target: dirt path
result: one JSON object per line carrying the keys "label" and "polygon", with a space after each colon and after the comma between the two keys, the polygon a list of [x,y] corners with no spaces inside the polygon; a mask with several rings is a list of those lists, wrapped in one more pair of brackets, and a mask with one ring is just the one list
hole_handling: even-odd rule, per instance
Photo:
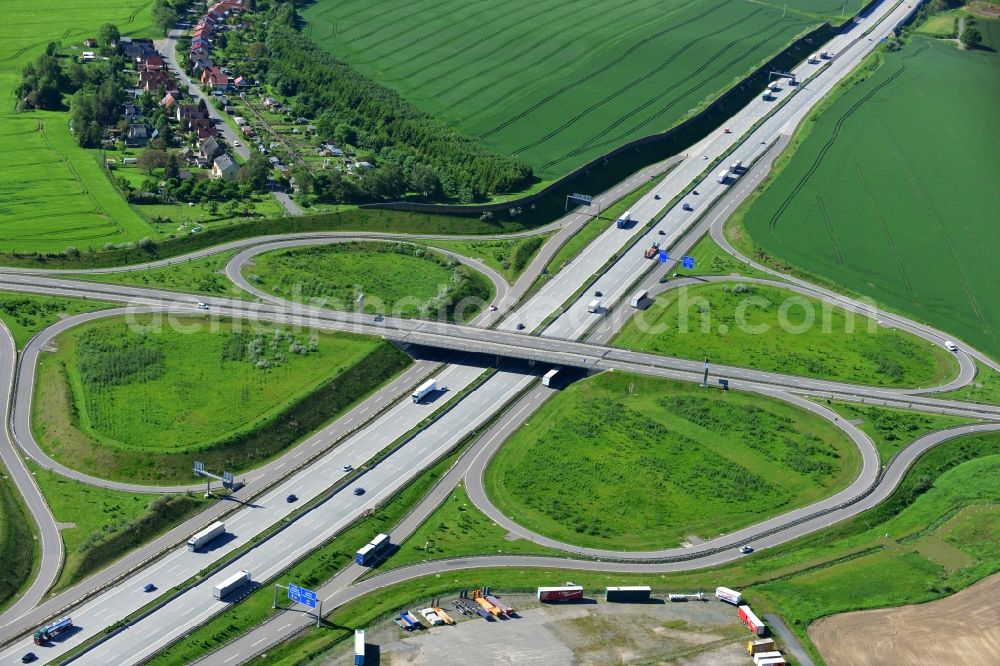
{"label": "dirt path", "polygon": [[872,666],[890,664],[897,666],[919,666],[929,664],[960,663],[966,666],[994,666],[1000,663],[1000,604],[996,601],[1000,592],[1000,574],[996,574],[952,596],[925,604],[840,614],[819,620],[809,628],[809,635],[827,663],[839,666]]}

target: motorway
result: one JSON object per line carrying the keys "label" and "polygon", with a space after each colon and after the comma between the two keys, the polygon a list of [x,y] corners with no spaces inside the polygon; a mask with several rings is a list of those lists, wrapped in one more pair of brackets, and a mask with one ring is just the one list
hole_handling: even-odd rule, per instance
{"label": "motorway", "polygon": [[[255,304],[237,303],[223,299],[203,299],[211,304],[214,314],[226,316],[253,316],[265,319],[293,321],[312,321],[323,327],[381,334],[394,339],[455,349],[469,348],[474,351],[487,351],[505,356],[534,358],[559,361],[592,369],[640,369],[664,376],[682,376],[688,380],[700,378],[701,364],[611,349],[598,345],[577,343],[558,338],[562,336],[577,339],[593,327],[593,317],[581,316],[574,308],[589,299],[589,295],[580,296],[566,311],[569,316],[556,318],[543,332],[543,336],[537,337],[509,332],[519,322],[529,322],[535,324],[528,330],[539,326],[572,295],[585,286],[590,276],[612,261],[629,242],[636,242],[644,221],[630,230],[622,230],[610,229],[554,278],[550,280],[517,312],[505,318],[496,331],[475,327],[467,327],[431,322],[415,322],[388,318],[377,327],[369,318],[304,308],[292,308],[278,304]],[[493,414],[512,397],[529,386],[533,380],[533,374],[504,369],[496,373],[429,428],[423,430],[400,450],[408,452],[405,474],[416,475],[424,464],[429,464],[435,454],[445,450],[435,446],[441,438],[452,442],[471,430],[471,423],[483,423],[486,415]],[[182,296],[175,293],[96,284],[83,287],[78,283],[33,275],[26,281],[13,271],[0,277],[0,286],[19,291],[33,291],[71,295],[86,293],[92,298],[106,298],[149,307],[168,308],[178,312],[195,313],[193,302],[200,297]],[[775,395],[791,401],[802,400],[786,393],[785,389],[807,392],[843,393],[870,400],[874,398],[889,401],[904,401],[917,404],[919,399],[905,391],[854,386],[816,380],[807,380],[734,368],[716,369],[716,375],[735,377],[734,388],[741,386]],[[157,629],[155,647],[217,609],[204,597],[191,590],[178,597],[154,615],[164,626]],[[92,624],[65,642],[82,640],[82,634],[90,635],[100,628],[104,620],[114,617],[136,603],[134,589],[127,584],[136,584],[145,577],[145,573],[117,585],[87,604],[96,604],[82,615],[74,610],[74,617],[91,618]],[[613,305],[629,294],[628,290],[648,271],[649,262],[634,262],[637,252],[628,252],[604,274],[614,290],[608,304]],[[153,646],[137,637],[137,632],[130,629],[111,638],[82,660],[100,663],[99,657],[130,655],[127,659],[131,660],[147,653]],[[381,496],[382,492],[362,497],[357,506],[349,502],[329,501],[319,505],[313,512],[327,505],[336,507],[328,517],[334,531]],[[695,215],[680,215],[678,205],[654,226],[650,233],[657,233],[662,228],[672,241],[681,237],[700,217]],[[693,170],[697,161],[697,157],[682,161],[653,191],[670,199],[690,183],[679,176],[686,169]],[[245,557],[254,563],[255,579],[258,571],[280,571],[282,553],[273,553],[274,547],[257,547]],[[944,401],[927,398],[942,408],[972,413],[996,419],[997,409],[953,401]],[[651,194],[632,210],[638,215],[647,215],[650,222],[658,211],[657,199]],[[391,466],[388,459],[365,474],[367,478],[391,485],[401,477],[390,479],[378,476]],[[958,385],[971,379],[975,366],[962,354],[960,376],[949,385]],[[241,509],[239,515],[261,515],[276,509],[262,499],[257,506]],[[713,140],[699,147],[695,154],[707,154],[718,149],[722,156],[729,145],[714,146]],[[763,151],[748,139],[737,150]],[[687,566],[706,566],[714,555],[709,555]],[[450,423],[455,430],[434,431],[440,422]],[[241,518],[250,527],[240,533],[251,534],[256,524],[248,518]],[[713,190],[708,178],[708,188],[702,192],[703,184],[696,188],[709,199]],[[841,55],[833,63],[842,63],[844,72],[851,68]],[[294,529],[303,519],[291,522],[280,535]],[[163,576],[178,575],[182,572],[163,568]],[[441,373],[458,371],[462,364],[449,366]],[[333,458],[346,444],[338,447],[322,460]],[[802,110],[801,106],[786,104],[790,113]],[[457,376],[458,384],[449,378],[449,386],[460,385],[465,376]],[[307,537],[313,532],[305,532],[302,543],[315,543]],[[700,198],[697,212],[709,207]],[[448,417],[455,413],[464,414],[464,421],[456,423],[458,416]],[[44,656],[49,657],[59,653],[50,647]],[[144,620],[132,626],[149,626],[150,620]],[[506,420],[507,427],[514,428],[517,420]],[[283,484],[272,492],[277,494],[270,498],[279,497]],[[299,481],[314,468],[310,468],[294,480]],[[736,197],[727,200],[729,206],[736,206]],[[15,397],[15,423],[16,419],[19,390]],[[439,568],[451,569],[451,565],[438,563]],[[750,152],[747,159],[755,158],[759,152]],[[174,618],[170,623],[162,622],[163,617]],[[866,465],[866,474],[871,475],[871,465]],[[412,460],[421,460],[421,465],[413,465]],[[420,451],[426,455],[411,455],[415,451]],[[781,523],[787,526],[791,520],[787,518]],[[733,125],[739,134],[739,125],[734,121]],[[608,565],[590,561],[589,565]],[[721,196],[725,187],[714,195]],[[334,532],[326,531],[324,539]],[[328,487],[327,482],[317,493]],[[760,146],[768,147],[767,140]],[[795,100],[801,91],[790,99]],[[422,442],[415,447],[412,442]],[[885,481],[877,487],[884,488]],[[782,127],[787,128],[788,119]],[[624,281],[634,276],[631,282]],[[855,485],[862,481],[860,476]]]}

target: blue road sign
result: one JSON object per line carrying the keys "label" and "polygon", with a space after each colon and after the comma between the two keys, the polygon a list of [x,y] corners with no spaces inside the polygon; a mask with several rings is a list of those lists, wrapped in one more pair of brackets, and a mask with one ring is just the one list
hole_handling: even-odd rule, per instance
{"label": "blue road sign", "polygon": [[661,250],[658,257],[659,263],[666,263],[668,260],[668,254],[665,250]]}
{"label": "blue road sign", "polygon": [[693,269],[695,265],[695,261],[693,257],[687,256],[682,257],[682,264],[683,268],[688,269]]}
{"label": "blue road sign", "polygon": [[314,609],[317,604],[317,596],[315,592],[298,586],[293,584],[289,584],[288,589],[288,597],[290,601],[300,603]]}

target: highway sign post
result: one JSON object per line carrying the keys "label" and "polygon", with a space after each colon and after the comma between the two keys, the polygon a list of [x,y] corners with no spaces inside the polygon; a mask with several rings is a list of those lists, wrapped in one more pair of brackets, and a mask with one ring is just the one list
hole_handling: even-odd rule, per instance
{"label": "highway sign post", "polygon": [[[237,488],[237,482],[235,482],[232,472],[225,471],[223,472],[222,476],[206,471],[203,463],[195,460],[194,464],[193,473],[197,476],[205,477],[207,485],[206,496],[211,495],[211,480],[215,479],[222,482],[223,487],[233,489]],[[238,487],[242,487],[241,483]]]}
{"label": "highway sign post", "polygon": [[[574,201],[586,206],[591,206],[593,202],[593,196],[579,193],[574,193],[567,196],[565,201],[564,212],[568,211],[568,208],[570,201]],[[600,214],[600,204],[598,204],[597,216]]]}
{"label": "highway sign post", "polygon": [[658,259],[659,263],[666,263],[669,259],[667,251],[663,250],[659,251]]}
{"label": "highway sign post", "polygon": [[320,626],[322,614],[322,601],[318,599],[316,592],[290,583],[287,587],[279,584],[275,584],[274,595],[272,605],[273,610],[277,608],[277,589],[281,588],[286,590],[288,599],[295,603],[299,603],[313,609],[317,609],[314,614],[316,619],[316,627]]}
{"label": "highway sign post", "polygon": [[682,264],[683,268],[688,269],[693,269],[695,265],[695,261],[693,257],[688,256],[684,256],[682,259]]}

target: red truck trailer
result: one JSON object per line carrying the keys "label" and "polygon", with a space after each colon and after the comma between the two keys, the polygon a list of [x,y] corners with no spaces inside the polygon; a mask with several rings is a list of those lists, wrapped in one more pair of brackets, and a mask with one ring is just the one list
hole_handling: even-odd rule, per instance
{"label": "red truck trailer", "polygon": [[741,621],[757,636],[765,636],[767,632],[767,628],[763,623],[753,612],[748,605],[740,605],[738,608],[738,615]]}

